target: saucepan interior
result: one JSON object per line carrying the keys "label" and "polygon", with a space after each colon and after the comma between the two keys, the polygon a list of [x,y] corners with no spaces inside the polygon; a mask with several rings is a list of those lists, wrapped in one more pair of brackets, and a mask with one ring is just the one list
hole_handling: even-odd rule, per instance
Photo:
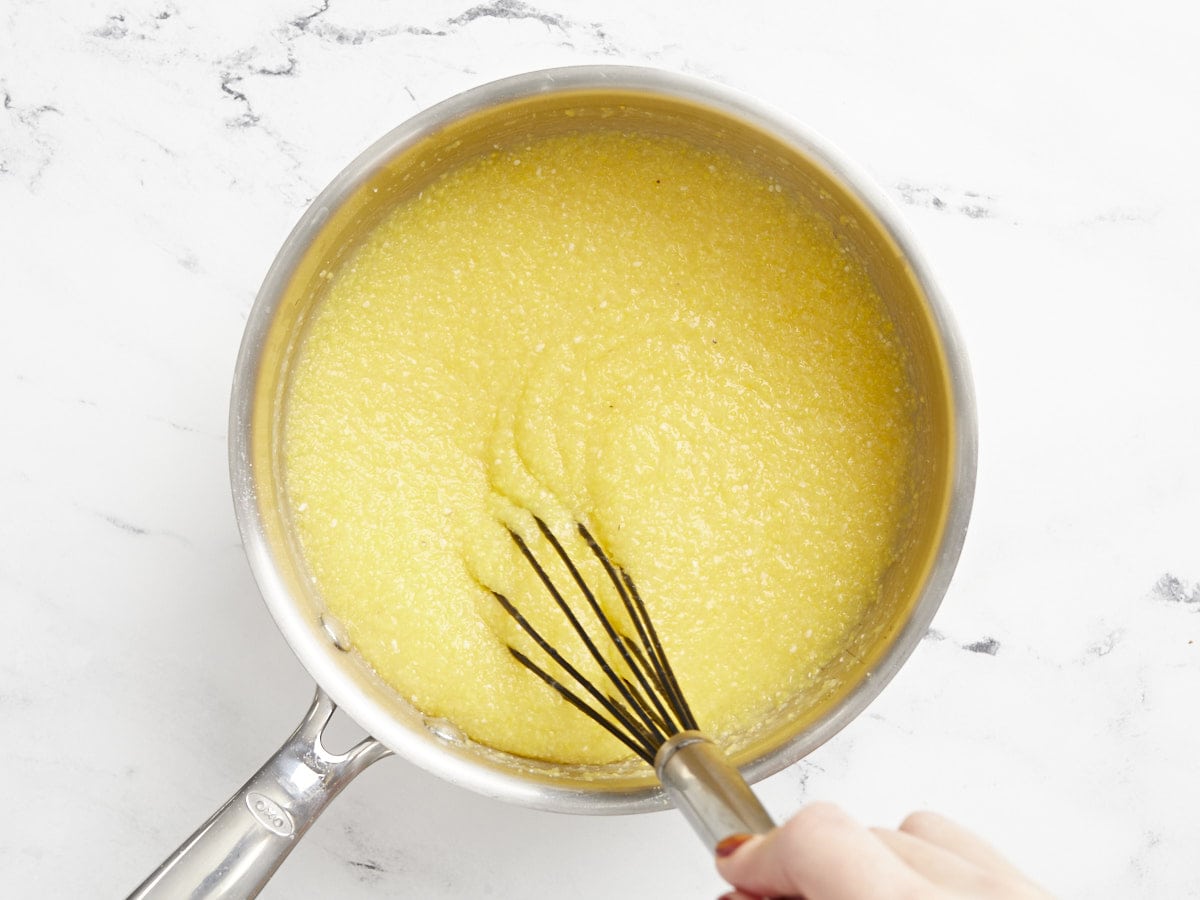
{"label": "saucepan interior", "polygon": [[290,236],[269,272],[250,316],[236,374],[231,421],[231,462],[236,511],[253,571],[278,626],[311,675],[359,724],[401,756],[450,781],[505,800],[564,812],[633,812],[666,804],[650,770],[643,765],[561,766],[502,753],[470,741],[451,722],[427,718],[383,682],[349,645],[342,626],[327,613],[294,538],[281,464],[281,431],[293,362],[312,312],[323,299],[327,278],[390,209],[463,161],[493,149],[556,133],[598,128],[677,137],[735,154],[794,192],[807,196],[870,273],[908,352],[908,373],[919,397],[913,501],[897,559],[887,573],[881,598],[863,618],[854,636],[811,688],[793,698],[772,718],[734,740],[729,753],[751,780],[767,776],[802,757],[850,721],[884,686],[923,635],[943,594],[961,548],[973,490],[975,454],[974,417],[968,372],[942,305],[902,232],[873,190],[812,137],[745,99],[713,86],[660,72],[620,67],[589,67],[534,73],[487,85],[434,107],[387,135],[341,173],[311,206]]}

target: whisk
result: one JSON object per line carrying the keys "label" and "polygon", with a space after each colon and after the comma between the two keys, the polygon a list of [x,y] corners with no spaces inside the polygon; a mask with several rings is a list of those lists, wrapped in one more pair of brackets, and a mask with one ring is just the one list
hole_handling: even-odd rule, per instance
{"label": "whisk", "polygon": [[[524,666],[653,768],[671,800],[710,849],[734,833],[764,833],[774,825],[767,812],[725,754],[702,733],[680,688],[637,587],[625,569],[613,562],[584,524],[576,523],[577,531],[609,578],[637,637],[627,634],[605,611],[597,595],[552,530],[539,516],[532,516],[538,528],[575,583],[566,593],[582,595],[587,611],[577,612],[524,538],[508,526],[510,536],[570,624],[604,677],[592,680],[541,635],[508,597],[491,589],[498,603],[566,677],[558,678],[511,644],[508,651]],[[613,664],[603,649],[614,648],[626,671]],[[590,630],[584,621],[595,621]]]}

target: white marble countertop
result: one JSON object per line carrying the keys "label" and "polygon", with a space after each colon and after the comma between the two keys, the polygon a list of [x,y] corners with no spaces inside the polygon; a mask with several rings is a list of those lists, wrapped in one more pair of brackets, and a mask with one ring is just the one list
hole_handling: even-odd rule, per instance
{"label": "white marble countertop", "polygon": [[[901,208],[956,314],[977,378],[981,452],[975,511],[963,559],[931,633],[883,695],[840,736],[760,788],[768,807],[782,818],[808,798],[835,799],[869,822],[893,825],[910,808],[935,807],[982,831],[1036,878],[1066,897],[1200,897],[1196,812],[1200,807],[1200,344],[1197,12],[1184,4],[948,4],[712,2],[441,0],[407,4],[342,0],[45,2],[6,0],[0,10],[0,401],[5,423],[0,458],[0,706],[7,774],[0,820],[0,894],[11,897],[123,896],[276,749],[307,706],[313,686],[274,627],[243,557],[227,487],[226,420],[231,373],[246,314],[277,247],[315,193],[368,143],[407,117],[452,93],[519,70],[594,61],[645,64],[704,76],[761,97],[827,136],[871,175]],[[265,897],[715,897],[723,887],[706,855],[676,813],[593,819],[529,811],[474,796],[393,758],[371,768],[335,802],[269,884]]]}

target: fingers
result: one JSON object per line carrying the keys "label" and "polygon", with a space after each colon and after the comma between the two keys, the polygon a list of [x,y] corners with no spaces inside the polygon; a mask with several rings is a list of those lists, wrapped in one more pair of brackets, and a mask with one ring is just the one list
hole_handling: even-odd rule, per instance
{"label": "fingers", "polygon": [[718,850],[718,872],[738,889],[721,900],[757,900],[769,896],[801,896],[811,900],[893,900],[897,898],[993,898],[997,900],[1030,900],[1049,897],[982,839],[942,816],[926,812],[911,814],[897,830],[864,828],[834,805],[818,803],[806,807],[787,823],[764,836],[742,837],[743,844],[734,839]]}
{"label": "fingers", "polygon": [[887,829],[871,829],[873,834],[915,872],[932,885],[949,890],[954,896],[977,897],[986,896],[996,880],[996,876],[972,862],[943,847],[928,842],[911,834]]}
{"label": "fingers", "polygon": [[899,831],[916,837],[947,850],[987,871],[999,873],[1024,880],[1025,876],[985,841],[956,823],[934,812],[922,811],[910,814],[899,826]]}
{"label": "fingers", "polygon": [[813,900],[884,900],[891,897],[910,896],[919,882],[917,874],[898,856],[872,833],[832,804],[815,803],[807,806],[785,824],[765,836],[752,838],[727,857],[717,859],[717,867],[721,875],[742,892],[757,896],[803,895]]}

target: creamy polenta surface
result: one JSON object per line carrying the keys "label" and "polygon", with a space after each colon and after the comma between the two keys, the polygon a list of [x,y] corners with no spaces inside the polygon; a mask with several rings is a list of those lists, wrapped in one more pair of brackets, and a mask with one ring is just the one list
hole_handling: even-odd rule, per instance
{"label": "creamy polenta surface", "polygon": [[908,502],[915,398],[905,375],[905,357],[871,281],[823,220],[782,186],[728,157],[673,139],[591,131],[495,151],[444,176],[395,209],[330,279],[299,348],[287,399],[283,434],[286,493],[303,553],[316,587],[358,651],[395,690],[428,715],[448,718],[474,740],[519,755],[562,762],[601,763],[629,753],[512,658],[507,645],[527,646],[490,593],[494,589],[513,600],[568,656],[581,652],[504,529],[508,525],[543,550],[528,514],[535,511],[569,543],[575,521],[584,521],[636,582],[700,726],[717,739],[747,731],[812,682],[858,626],[894,557]]}

